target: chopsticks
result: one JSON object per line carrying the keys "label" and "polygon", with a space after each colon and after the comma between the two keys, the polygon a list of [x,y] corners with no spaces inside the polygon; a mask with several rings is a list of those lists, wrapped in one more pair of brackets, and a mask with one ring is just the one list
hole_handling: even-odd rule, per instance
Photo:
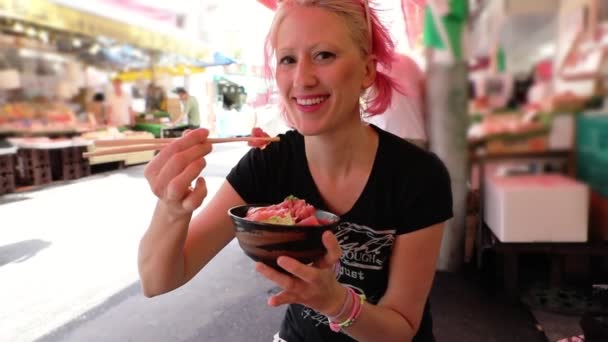
{"label": "chopsticks", "polygon": [[[102,147],[104,149],[100,149],[90,152],[83,153],[83,157],[86,158],[98,156],[113,155],[133,152],[152,151],[160,150],[172,142],[180,138],[161,138],[157,139],[119,139],[97,140],[93,142],[96,148]],[[236,142],[275,142],[279,141],[279,137],[237,137],[235,138],[208,138],[206,141],[213,144],[219,143]]]}

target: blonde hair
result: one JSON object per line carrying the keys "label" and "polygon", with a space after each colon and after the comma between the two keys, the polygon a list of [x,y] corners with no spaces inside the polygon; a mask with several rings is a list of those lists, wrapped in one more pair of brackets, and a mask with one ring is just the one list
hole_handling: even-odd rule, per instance
{"label": "blonde hair", "polygon": [[[368,4],[368,0],[284,0],[279,2],[273,21],[266,39],[265,48],[265,72],[268,79],[274,78],[271,62],[276,50],[276,40],[279,27],[290,9],[296,6],[305,6],[322,8],[343,18],[351,34],[353,41],[359,48],[362,58],[374,54],[377,62],[383,66],[385,70],[390,70],[394,55],[394,44],[388,31],[381,23],[375,10]],[[393,80],[383,73],[377,71],[375,80],[365,99],[366,111],[372,115],[384,112],[390,106],[392,90],[395,86]]]}

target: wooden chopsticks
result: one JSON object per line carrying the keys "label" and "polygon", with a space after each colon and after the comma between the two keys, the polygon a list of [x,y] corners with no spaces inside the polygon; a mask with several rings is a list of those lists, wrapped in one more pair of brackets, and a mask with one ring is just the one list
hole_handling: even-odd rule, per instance
{"label": "wooden chopsticks", "polygon": [[[152,151],[160,150],[167,145],[178,138],[161,138],[157,139],[116,139],[98,140],[94,141],[95,148],[104,148],[89,152],[82,153],[84,158],[99,156],[120,154],[133,152]],[[235,138],[208,138],[206,141],[213,144],[219,143],[236,142],[275,142],[279,141],[279,137],[237,137]]]}

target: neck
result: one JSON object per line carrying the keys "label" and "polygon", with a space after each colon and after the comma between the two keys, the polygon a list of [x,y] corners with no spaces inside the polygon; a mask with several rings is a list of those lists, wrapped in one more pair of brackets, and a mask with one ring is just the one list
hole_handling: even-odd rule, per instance
{"label": "neck", "polygon": [[305,137],[305,142],[306,156],[310,167],[324,174],[331,179],[337,179],[347,176],[354,168],[367,165],[375,156],[378,143],[378,136],[372,127],[362,121],[358,118],[352,122],[344,125],[334,132],[317,136],[311,136]]}

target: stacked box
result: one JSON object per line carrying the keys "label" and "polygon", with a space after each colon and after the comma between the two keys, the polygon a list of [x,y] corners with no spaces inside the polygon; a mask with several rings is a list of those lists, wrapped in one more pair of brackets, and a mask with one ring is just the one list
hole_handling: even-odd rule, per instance
{"label": "stacked box", "polygon": [[26,186],[33,185],[37,186],[46,184],[52,182],[52,172],[50,160],[50,152],[46,149],[40,149],[20,148],[17,153],[16,178],[17,184]]}
{"label": "stacked box", "polygon": [[586,242],[588,238],[589,206],[589,190],[587,185],[583,183],[558,174],[541,174],[537,175],[502,176],[488,176],[485,185],[484,220],[497,238],[502,242]]}
{"label": "stacked box", "polygon": [[53,166],[53,180],[71,180],[89,176],[91,173],[91,168],[88,159],[83,158],[82,155],[88,149],[84,146],[72,146],[54,150],[51,153],[51,158]]}
{"label": "stacked box", "polygon": [[4,155],[0,155],[0,195],[2,195],[14,192],[16,187],[15,176],[15,171],[14,154],[6,154]]}

